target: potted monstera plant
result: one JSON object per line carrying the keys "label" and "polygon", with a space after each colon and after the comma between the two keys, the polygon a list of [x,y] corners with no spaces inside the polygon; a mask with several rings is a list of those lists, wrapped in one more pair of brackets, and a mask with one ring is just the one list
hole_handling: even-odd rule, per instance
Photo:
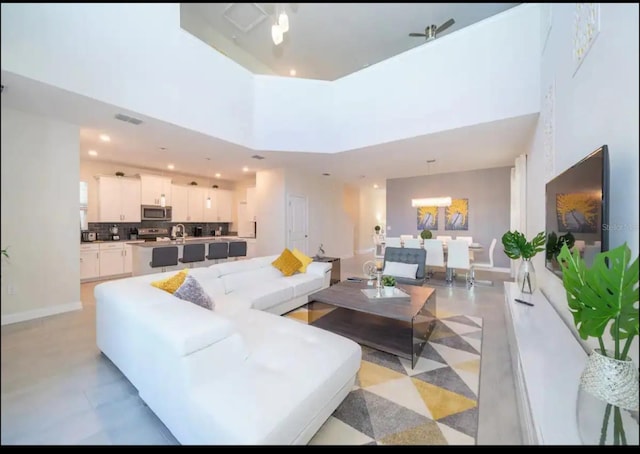
{"label": "potted monstera plant", "polygon": [[[631,252],[626,243],[617,248],[597,254],[589,269],[576,249],[572,254],[567,244],[563,245],[557,258],[562,270],[562,277],[569,308],[580,337],[585,340],[589,338],[597,339],[599,347],[591,352],[581,378],[577,406],[578,426],[584,444],[638,444],[639,427],[637,419],[639,399],[638,386],[638,368],[628,356],[633,340],[639,333],[639,265],[637,257],[631,262]],[[607,330],[613,341],[613,346],[607,350],[603,338]],[[635,420],[631,412],[635,412]]]}
{"label": "potted monstera plant", "polygon": [[518,287],[522,293],[533,293],[536,288],[535,270],[531,260],[536,254],[544,249],[545,239],[545,232],[538,233],[531,241],[527,241],[526,236],[517,230],[512,232],[508,231],[502,236],[502,240],[505,254],[511,259],[516,260],[521,258],[522,261],[518,270],[517,279]]}

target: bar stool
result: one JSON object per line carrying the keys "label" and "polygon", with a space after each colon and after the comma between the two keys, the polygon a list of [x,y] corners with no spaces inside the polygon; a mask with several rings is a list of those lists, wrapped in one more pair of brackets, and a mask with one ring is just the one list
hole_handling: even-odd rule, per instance
{"label": "bar stool", "polygon": [[226,241],[217,241],[215,242],[209,243],[209,249],[208,254],[206,258],[209,260],[215,260],[215,264],[221,259],[227,259],[229,250],[229,243]]}
{"label": "bar stool", "polygon": [[150,267],[155,268],[161,267],[163,272],[166,271],[166,267],[170,266],[174,266],[178,265],[178,247],[156,247],[152,249],[152,259],[149,263]]}
{"label": "bar stool", "polygon": [[183,256],[178,260],[182,263],[188,264],[189,268],[193,268],[195,262],[205,262],[205,243],[200,244],[185,244],[183,247]]}
{"label": "bar stool", "polygon": [[247,245],[246,241],[230,241],[229,244],[229,248],[228,257],[231,258],[246,257],[247,253]]}

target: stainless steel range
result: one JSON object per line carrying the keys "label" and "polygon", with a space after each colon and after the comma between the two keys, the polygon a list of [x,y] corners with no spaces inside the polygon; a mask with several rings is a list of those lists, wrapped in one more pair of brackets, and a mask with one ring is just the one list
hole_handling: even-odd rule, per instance
{"label": "stainless steel range", "polygon": [[156,241],[160,237],[169,237],[169,230],[166,228],[139,228],[138,231],[138,239],[142,239],[146,242]]}

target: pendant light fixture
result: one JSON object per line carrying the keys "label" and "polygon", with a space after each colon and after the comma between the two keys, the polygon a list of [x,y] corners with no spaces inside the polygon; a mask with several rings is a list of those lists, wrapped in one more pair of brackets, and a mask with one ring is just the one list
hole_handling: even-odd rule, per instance
{"label": "pendant light fixture", "polygon": [[[160,206],[164,208],[165,206],[166,208],[166,198],[164,192],[162,192],[160,198]],[[164,177],[164,170],[162,170],[162,177]]]}
{"label": "pendant light fixture", "polygon": [[[411,207],[423,207],[428,206],[443,207],[447,207],[451,206],[452,202],[452,198],[447,196],[448,197],[438,197],[420,198],[416,198],[411,200]],[[434,163],[436,159],[427,160],[427,167],[428,165],[427,175],[430,175],[430,164]]]}
{"label": "pendant light fixture", "polygon": [[275,6],[275,19],[273,25],[272,23],[271,32],[272,40],[276,46],[281,44],[284,39],[284,33],[289,32],[289,19],[283,5],[276,3]]}
{"label": "pendant light fixture", "polygon": [[[206,203],[206,207],[207,209],[211,209],[211,201],[210,192],[208,192],[207,195]],[[210,186],[210,178],[208,178],[208,186]],[[212,160],[209,158],[205,158],[209,161]],[[209,191],[210,191],[209,187],[208,190]]]}

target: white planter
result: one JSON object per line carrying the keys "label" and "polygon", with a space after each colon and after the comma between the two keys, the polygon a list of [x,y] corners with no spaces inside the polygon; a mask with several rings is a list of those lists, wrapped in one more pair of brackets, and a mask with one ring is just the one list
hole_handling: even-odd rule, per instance
{"label": "white planter", "polygon": [[395,291],[395,286],[384,286],[384,295],[387,296],[393,296]]}

